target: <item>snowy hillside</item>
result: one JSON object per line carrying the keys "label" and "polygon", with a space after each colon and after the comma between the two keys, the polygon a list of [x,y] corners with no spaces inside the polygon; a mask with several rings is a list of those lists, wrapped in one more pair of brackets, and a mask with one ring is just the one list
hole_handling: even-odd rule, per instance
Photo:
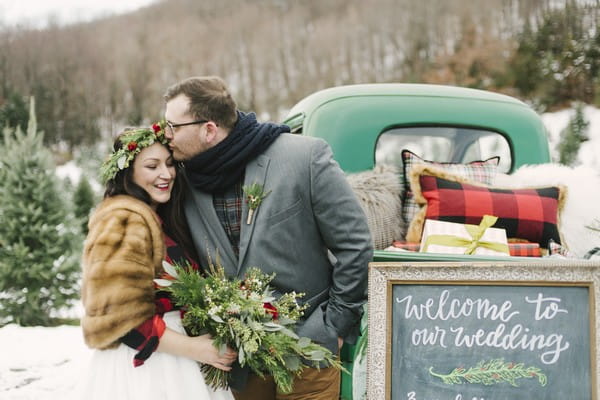
{"label": "snowy hillside", "polygon": [[[589,166],[600,173],[600,109],[587,105],[584,109],[585,120],[589,123],[587,132],[590,140],[582,144],[578,156],[578,161],[583,165]],[[560,133],[567,125],[569,121],[574,115],[574,109],[570,109],[552,113],[548,113],[540,115],[549,134],[550,148],[553,160],[558,159],[556,147],[560,140]]]}

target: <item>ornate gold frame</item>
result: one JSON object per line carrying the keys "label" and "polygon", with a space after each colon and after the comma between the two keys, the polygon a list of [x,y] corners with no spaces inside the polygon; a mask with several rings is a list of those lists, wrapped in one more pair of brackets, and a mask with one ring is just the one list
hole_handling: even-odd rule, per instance
{"label": "ornate gold frame", "polygon": [[396,284],[440,284],[515,285],[583,286],[590,287],[590,317],[592,399],[597,400],[600,392],[600,381],[598,377],[600,362],[600,336],[600,325],[600,263],[582,260],[574,261],[546,261],[548,262],[533,261],[529,263],[518,262],[510,263],[474,262],[470,263],[444,262],[419,263],[415,262],[372,262],[369,266],[368,340],[367,371],[367,399],[391,399],[391,298],[392,286]]}

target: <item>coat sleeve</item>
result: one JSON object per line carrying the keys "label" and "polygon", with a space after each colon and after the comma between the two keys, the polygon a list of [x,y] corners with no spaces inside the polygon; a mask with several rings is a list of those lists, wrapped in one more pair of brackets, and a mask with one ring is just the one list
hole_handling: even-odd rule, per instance
{"label": "coat sleeve", "polygon": [[311,156],[311,195],[314,215],[325,244],[334,257],[330,298],[325,315],[325,323],[336,331],[346,341],[353,342],[358,334],[362,308],[367,296],[367,270],[373,254],[372,241],[365,214],[338,164],[334,161],[330,147],[323,140],[317,140],[312,147]]}
{"label": "coat sleeve", "polygon": [[83,266],[82,300],[85,312],[82,322],[85,341],[89,347],[102,349],[115,346],[120,338],[149,319],[153,318],[155,311],[153,278],[155,273],[153,237],[151,228],[148,224],[148,220],[141,215],[124,209],[116,209],[91,218],[89,234],[84,247]]}
{"label": "coat sleeve", "polygon": [[162,314],[155,314],[153,318],[146,321],[136,328],[131,330],[124,336],[120,338],[120,342],[137,351],[133,359],[133,365],[136,367],[143,365],[146,360],[155,352],[158,346],[160,338],[163,334],[166,328],[166,325],[162,317]]}
{"label": "coat sleeve", "polygon": [[133,362],[134,367],[141,366],[156,351],[160,339],[164,333],[166,325],[163,319],[164,314],[175,309],[168,292],[160,290],[155,292],[155,314],[152,319],[148,319],[139,326],[131,330],[126,334],[120,338],[120,342],[137,351],[134,357]]}

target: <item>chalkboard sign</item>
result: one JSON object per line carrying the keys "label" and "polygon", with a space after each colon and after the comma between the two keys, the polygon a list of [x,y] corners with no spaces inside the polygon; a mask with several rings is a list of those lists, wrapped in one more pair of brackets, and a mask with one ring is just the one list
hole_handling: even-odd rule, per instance
{"label": "chalkboard sign", "polygon": [[600,266],[596,264],[559,264],[509,265],[433,263],[429,264],[374,263],[370,265],[369,284],[369,315],[368,394],[370,399],[413,400],[462,400],[567,399],[590,400],[597,399],[598,387],[597,369],[598,361],[597,315],[598,288]]}

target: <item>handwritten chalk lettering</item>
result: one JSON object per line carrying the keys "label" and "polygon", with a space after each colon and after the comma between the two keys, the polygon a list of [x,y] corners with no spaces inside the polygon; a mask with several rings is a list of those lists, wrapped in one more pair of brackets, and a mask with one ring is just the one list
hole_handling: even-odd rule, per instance
{"label": "handwritten chalk lettering", "polygon": [[511,301],[507,300],[500,305],[494,304],[488,299],[483,299],[479,298],[475,299],[467,298],[463,300],[456,298],[450,298],[450,292],[444,289],[440,294],[438,298],[428,298],[423,304],[413,304],[413,296],[409,295],[402,298],[396,298],[396,303],[400,304],[405,303],[404,316],[407,319],[414,318],[418,320],[425,318],[432,320],[444,320],[455,319],[474,316],[478,319],[490,319],[488,320],[507,322],[516,315],[518,315],[520,311],[511,311],[512,305]]}
{"label": "handwritten chalk lettering", "polygon": [[442,348],[446,348],[445,340],[446,330],[442,329],[435,325],[434,330],[428,330],[427,328],[421,329],[417,329],[413,330],[411,337],[411,341],[414,346],[425,345],[429,345],[434,346],[439,344]]}
{"label": "handwritten chalk lettering", "polygon": [[518,324],[512,327],[511,331],[505,334],[506,326],[501,323],[492,331],[487,331],[480,329],[471,334],[465,333],[465,327],[451,327],[449,331],[455,334],[454,346],[459,347],[492,347],[501,348],[505,350],[514,349],[528,350],[532,352],[539,350],[543,351],[540,355],[540,360],[545,364],[553,364],[557,362],[562,352],[568,349],[570,345],[568,341],[564,341],[563,335],[554,333],[550,334],[530,334],[530,329]]}
{"label": "handwritten chalk lettering", "polygon": [[566,309],[559,308],[560,298],[552,297],[543,297],[543,293],[538,293],[537,299],[531,300],[526,295],[525,299],[528,303],[532,303],[536,305],[535,316],[535,320],[538,321],[542,319],[552,319],[559,313],[569,313]]}

